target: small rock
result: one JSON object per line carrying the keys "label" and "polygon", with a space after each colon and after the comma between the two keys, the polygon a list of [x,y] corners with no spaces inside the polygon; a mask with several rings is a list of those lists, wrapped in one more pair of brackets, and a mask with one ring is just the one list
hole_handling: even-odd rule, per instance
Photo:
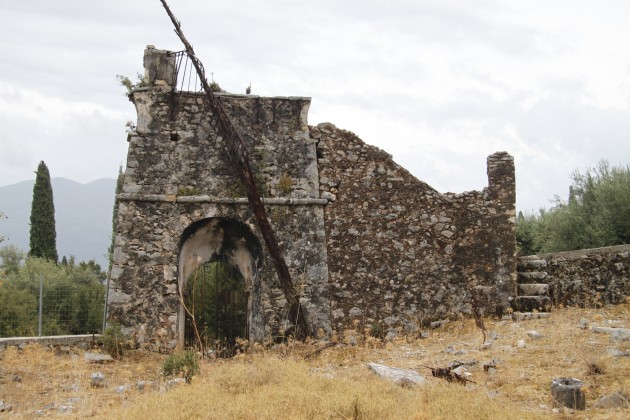
{"label": "small rock", "polygon": [[454,369],[460,366],[473,366],[478,364],[478,360],[474,359],[470,359],[468,360],[456,360],[449,363],[448,366],[449,368]]}
{"label": "small rock", "polygon": [[488,374],[492,374],[496,373],[497,369],[496,367],[497,365],[497,361],[494,359],[492,359],[492,360],[484,364],[483,365],[483,370]]}
{"label": "small rock", "polygon": [[487,334],[487,340],[495,341],[499,339],[500,338],[498,334],[497,333],[493,331],[489,331]]}
{"label": "small rock", "polygon": [[394,331],[389,331],[386,336],[385,339],[387,341],[392,341],[397,338],[397,333]]}
{"label": "small rock", "polygon": [[129,385],[124,384],[126,385],[121,385],[115,388],[115,391],[118,393],[123,393],[129,390]]}
{"label": "small rock", "polygon": [[429,332],[427,331],[422,331],[420,334],[420,338],[422,339],[426,339],[429,338]]}
{"label": "small rock", "polygon": [[79,384],[76,382],[70,385],[64,386],[61,388],[66,392],[77,392],[80,388]]}
{"label": "small rock", "polygon": [[105,383],[105,375],[101,372],[96,372],[91,374],[91,387],[94,388],[100,388],[104,387]]}
{"label": "small rock", "polygon": [[468,378],[472,377],[472,373],[464,366],[462,365],[452,370],[452,372],[456,373],[458,375],[467,379],[470,379]]}
{"label": "small rock", "polygon": [[144,391],[145,389],[149,387],[153,387],[155,384],[154,382],[150,381],[138,381],[136,385],[136,389],[140,391]]}
{"label": "small rock", "polygon": [[590,324],[588,320],[584,318],[581,318],[578,324],[578,328],[585,330],[586,330],[589,328]]}
{"label": "small rock", "polygon": [[115,360],[108,354],[96,353],[90,352],[86,352],[84,355],[84,360],[89,363],[96,363],[100,364],[112,362]]}
{"label": "small rock", "polygon": [[493,346],[493,342],[491,341],[485,341],[480,347],[481,350],[485,350],[489,349]]}
{"label": "small rock", "polygon": [[628,397],[622,393],[619,392],[611,394],[599,398],[595,404],[596,409],[597,408],[613,409],[618,408],[626,408],[630,407],[630,403]]}
{"label": "small rock", "polygon": [[526,346],[525,340],[520,340],[516,343],[516,347],[519,348],[525,348]]}
{"label": "small rock", "polygon": [[170,389],[179,384],[183,384],[187,382],[186,381],[184,378],[175,378],[166,382],[166,390]]}
{"label": "small rock", "polygon": [[14,382],[21,382],[22,380],[22,378],[18,375],[13,375],[12,380]]}
{"label": "small rock", "polygon": [[499,394],[500,393],[496,390],[491,390],[487,392],[487,396],[492,399],[497,397]]}
{"label": "small rock", "polygon": [[607,351],[610,356],[615,357],[626,357],[630,356],[630,352],[624,351],[618,350],[620,349],[609,348]]}
{"label": "small rock", "polygon": [[530,338],[534,340],[540,339],[544,336],[538,332],[534,330],[530,330],[532,331],[528,331],[527,334]]}
{"label": "small rock", "polygon": [[602,327],[594,326],[590,329],[594,332],[599,333],[605,333],[610,335],[610,340],[615,342],[624,341],[630,341],[630,330],[624,328]]}
{"label": "small rock", "polygon": [[66,413],[72,411],[74,407],[71,405],[61,405],[57,408],[57,412],[62,413]]}
{"label": "small rock", "polygon": [[368,363],[367,366],[371,370],[378,376],[402,386],[418,385],[422,385],[426,383],[426,378],[414,371],[398,368],[390,367],[375,363]]}
{"label": "small rock", "polygon": [[430,328],[432,329],[436,329],[441,327],[449,323],[449,320],[438,320],[440,321],[435,321],[430,323]]}
{"label": "small rock", "polygon": [[4,401],[0,401],[0,412],[8,412],[12,411],[12,405],[4,403]]}

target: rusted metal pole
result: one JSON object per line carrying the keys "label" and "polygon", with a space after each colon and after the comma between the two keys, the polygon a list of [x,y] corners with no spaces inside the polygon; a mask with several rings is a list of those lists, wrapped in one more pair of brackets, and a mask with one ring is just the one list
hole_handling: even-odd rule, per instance
{"label": "rusted metal pole", "polygon": [[225,141],[227,149],[235,169],[246,188],[247,197],[258,225],[275,266],[276,270],[283,292],[288,303],[290,321],[294,323],[294,337],[303,340],[309,334],[305,310],[301,307],[298,294],[295,289],[287,266],[280,249],[273,229],[267,217],[249,162],[249,156],[245,144],[235,128],[221,103],[211,90],[204,73],[203,67],[195,55],[193,48],[184,35],[181,28],[181,24],[174,16],[165,0],[160,0],[175,28],[175,32],[183,43],[201,81],[202,86],[206,94],[203,98],[219,123],[219,131]]}

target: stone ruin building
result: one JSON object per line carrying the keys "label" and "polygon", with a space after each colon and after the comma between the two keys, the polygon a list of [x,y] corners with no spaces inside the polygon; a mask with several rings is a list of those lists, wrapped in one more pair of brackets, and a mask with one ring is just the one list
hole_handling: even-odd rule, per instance
{"label": "stone ruin building", "polygon": [[[365,143],[354,134],[327,123],[308,126],[309,97],[270,97],[217,93],[248,149],[265,206],[308,318],[312,335],[326,336],[349,329],[364,329],[376,334],[415,333],[428,322],[471,313],[474,301],[486,316],[505,311],[516,292],[515,213],[515,177],[513,157],[502,151],[487,158],[488,186],[481,191],[441,194],[394,162],[389,154]],[[163,352],[185,345],[188,283],[203,265],[217,260],[237,270],[243,294],[243,335],[251,341],[274,340],[287,330],[287,303],[241,185],[231,165],[214,116],[204,108],[201,94],[181,89],[179,55],[148,46],[144,58],[146,87],[137,88],[129,95],[137,110],[137,128],[128,136],[129,148],[122,192],[117,195],[118,216],[108,298],[109,321],[118,321],[138,345]]]}

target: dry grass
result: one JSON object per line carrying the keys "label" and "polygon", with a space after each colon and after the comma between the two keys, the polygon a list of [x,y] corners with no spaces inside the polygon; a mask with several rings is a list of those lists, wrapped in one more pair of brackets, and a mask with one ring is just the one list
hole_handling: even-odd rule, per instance
{"label": "dry grass", "polygon": [[[167,391],[158,389],[141,392],[134,388],[138,380],[158,381],[163,356],[139,352],[128,352],[124,360],[101,366],[89,365],[84,361],[81,352],[61,354],[36,346],[28,347],[21,351],[11,348],[5,351],[0,362],[0,400],[13,405],[13,415],[31,416],[39,409],[52,416],[128,418],[243,418],[247,419],[286,418],[415,418],[419,419],[460,418],[529,418],[562,417],[622,419],[630,417],[630,410],[606,410],[592,408],[598,397],[617,391],[630,393],[630,357],[612,357],[608,350],[630,351],[630,342],[613,343],[607,335],[579,329],[577,325],[581,318],[586,318],[593,324],[605,325],[608,320],[620,321],[616,325],[630,327],[630,304],[595,310],[557,309],[549,319],[518,322],[484,320],[489,333],[498,336],[490,348],[480,349],[481,335],[473,320],[456,321],[430,333],[427,339],[401,339],[387,344],[355,334],[354,345],[338,344],[309,357],[317,346],[294,343],[251,352],[229,360],[211,360],[203,363],[201,372],[190,385],[179,385]],[[548,392],[551,380],[562,375],[584,380],[588,410],[571,414],[568,410],[555,410]],[[429,385],[404,389],[375,377],[364,365],[367,361],[416,370],[428,377]],[[430,371],[420,366],[444,367],[454,360],[477,361],[469,369],[476,384],[461,386],[430,377]],[[105,388],[90,389],[90,373],[101,370],[109,382]],[[498,364],[495,372],[485,373],[482,365],[494,359]],[[115,387],[131,383],[131,388],[118,394]],[[526,333],[533,329],[543,336],[535,340]],[[73,405],[72,411],[60,413],[58,409],[64,405]],[[516,346],[520,339],[526,341],[524,349]],[[14,375],[22,377],[20,382],[13,382]]]}

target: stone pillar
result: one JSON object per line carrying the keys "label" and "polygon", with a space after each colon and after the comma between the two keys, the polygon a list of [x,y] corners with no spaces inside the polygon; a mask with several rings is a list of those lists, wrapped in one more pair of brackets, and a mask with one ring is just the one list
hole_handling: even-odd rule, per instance
{"label": "stone pillar", "polygon": [[150,86],[159,87],[162,91],[167,91],[171,90],[175,87],[177,78],[176,69],[175,53],[170,51],[156,49],[153,45],[149,45],[145,48],[143,63],[145,70],[144,80]]}
{"label": "stone pillar", "polygon": [[496,200],[507,210],[511,209],[515,211],[515,202],[516,198],[515,185],[515,173],[514,158],[506,152],[496,152],[487,158],[487,172],[489,184],[489,188],[492,200]]}
{"label": "stone pillar", "polygon": [[492,225],[494,241],[494,252],[496,268],[495,275],[495,282],[497,294],[497,312],[508,309],[513,298],[516,294],[517,276],[516,240],[515,233],[516,211],[515,202],[516,198],[515,183],[515,173],[514,158],[506,152],[496,152],[487,158],[487,171],[489,186],[487,190],[486,202],[493,215]]}

